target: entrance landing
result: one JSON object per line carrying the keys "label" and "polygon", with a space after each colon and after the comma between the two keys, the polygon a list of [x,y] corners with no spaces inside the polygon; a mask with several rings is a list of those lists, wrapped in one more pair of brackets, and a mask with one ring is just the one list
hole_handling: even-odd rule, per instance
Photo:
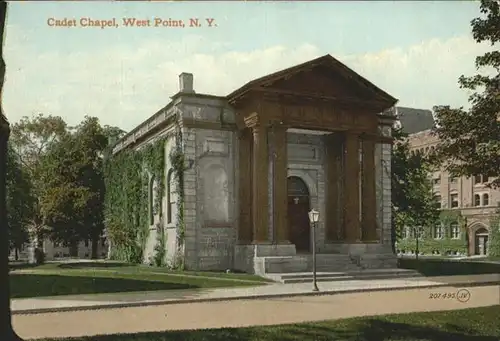
{"label": "entrance landing", "polygon": [[[347,254],[316,254],[316,271],[321,272],[335,273],[344,272],[354,272],[367,269],[397,269],[397,258],[392,254],[365,254],[356,256]],[[256,274],[266,277],[272,274],[278,274],[299,273],[312,272],[313,260],[312,254],[299,254],[290,256],[273,256],[255,257],[255,270]]]}

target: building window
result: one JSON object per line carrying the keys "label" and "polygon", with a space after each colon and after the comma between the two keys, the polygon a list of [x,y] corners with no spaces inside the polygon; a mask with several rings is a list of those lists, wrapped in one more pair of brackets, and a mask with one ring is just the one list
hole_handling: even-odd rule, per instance
{"label": "building window", "polygon": [[474,197],[474,206],[476,206],[476,207],[481,205],[481,199],[479,194],[475,194]]}
{"label": "building window", "polygon": [[453,223],[450,225],[451,231],[451,238],[454,239],[459,239],[460,237],[460,231],[459,224],[457,223]]}
{"label": "building window", "polygon": [[173,171],[173,169],[170,169],[167,176],[167,201],[168,205],[167,210],[167,223],[171,224],[173,222],[173,218],[176,207],[176,190],[175,177]]}
{"label": "building window", "polygon": [[441,209],[442,205],[442,199],[441,195],[435,195],[436,204],[436,208]]}
{"label": "building window", "polygon": [[433,178],[433,184],[435,185],[439,185],[441,182],[441,177],[440,175],[437,177]]}
{"label": "building window", "polygon": [[483,197],[482,206],[489,206],[489,195],[487,194],[483,194]]}
{"label": "building window", "polygon": [[86,240],[84,242],[85,247],[89,247],[89,242],[90,241]]}
{"label": "building window", "polygon": [[474,177],[474,184],[480,184],[487,183],[489,178],[487,175],[477,175],[475,176]]}
{"label": "building window", "polygon": [[437,239],[443,239],[444,237],[444,228],[442,224],[439,224],[435,226],[434,231],[434,238]]}
{"label": "building window", "polygon": [[458,194],[454,193],[456,194],[451,194],[450,196],[451,208],[455,208],[459,207]]}
{"label": "building window", "polygon": [[455,177],[450,176],[449,178],[449,182],[452,183],[457,183],[457,178]]}

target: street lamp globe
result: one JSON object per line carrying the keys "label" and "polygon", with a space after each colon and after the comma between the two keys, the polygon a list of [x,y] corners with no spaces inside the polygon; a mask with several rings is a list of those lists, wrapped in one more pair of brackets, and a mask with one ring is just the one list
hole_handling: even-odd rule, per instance
{"label": "street lamp globe", "polygon": [[319,220],[319,212],[313,209],[307,214],[309,215],[309,219],[311,223],[317,223]]}

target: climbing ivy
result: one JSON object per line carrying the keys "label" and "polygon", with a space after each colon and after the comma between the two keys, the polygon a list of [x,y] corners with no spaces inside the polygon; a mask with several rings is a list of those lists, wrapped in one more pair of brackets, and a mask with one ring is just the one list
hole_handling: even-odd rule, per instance
{"label": "climbing ivy", "polygon": [[[418,249],[421,254],[430,255],[438,253],[440,255],[452,255],[456,253],[467,254],[468,248],[468,239],[467,230],[465,225],[465,221],[459,211],[451,210],[444,210],[440,212],[440,222],[444,228],[444,237],[441,239],[434,239],[433,235],[434,227],[423,227],[424,237],[418,239]],[[404,253],[415,252],[417,240],[412,235],[412,238],[398,239],[397,244],[397,251],[406,251]],[[451,239],[451,224],[457,222],[461,228],[460,239]]]}
{"label": "climbing ivy", "polygon": [[165,255],[166,257],[166,240],[164,226],[162,221],[161,223],[157,224],[156,229],[157,233],[156,238],[157,238],[157,242],[154,249],[154,255],[150,261],[151,264],[157,266],[157,267],[161,267],[165,266],[166,262]]}
{"label": "climbing ivy", "polygon": [[185,226],[184,213],[184,173],[187,169],[185,157],[183,150],[183,136],[181,128],[177,127],[175,131],[175,140],[176,142],[170,153],[169,157],[176,183],[177,203],[177,215],[176,219],[177,235],[177,242],[178,250],[176,250],[174,263],[171,266],[179,270],[184,270],[184,257],[179,257],[179,255],[183,254],[182,250],[184,249]]}
{"label": "climbing ivy", "polygon": [[[185,227],[184,218],[184,171],[186,170],[182,139],[182,130],[177,123],[174,133],[163,136],[138,150],[124,150],[109,158],[105,162],[105,180],[106,184],[105,207],[105,222],[108,235],[112,242],[111,259],[121,260],[133,263],[138,263],[142,262],[150,227],[149,198],[148,194],[151,177],[156,180],[155,200],[152,207],[154,216],[158,214],[162,223],[162,200],[165,188],[165,143],[167,139],[174,137],[174,147],[170,153],[169,157],[176,183],[175,191],[178,195],[177,206],[177,231],[179,248],[183,248]],[[166,244],[164,226],[161,222],[157,228],[157,243],[155,247],[154,264],[161,266],[165,265]],[[183,268],[183,262],[177,267]]]}
{"label": "climbing ivy", "polygon": [[500,205],[496,210],[495,215],[491,218],[490,223],[490,240],[488,250],[488,255],[491,257],[500,257]]}
{"label": "climbing ivy", "polygon": [[161,204],[164,185],[164,150],[165,142],[163,138],[136,151],[125,150],[112,157],[108,158],[105,163],[105,182],[106,186],[105,201],[105,222],[108,235],[112,242],[111,258],[134,263],[141,263],[149,232],[150,223],[149,214],[149,201],[148,194],[150,178],[153,175],[157,182],[156,191],[156,199],[153,205],[153,212],[161,213]]}

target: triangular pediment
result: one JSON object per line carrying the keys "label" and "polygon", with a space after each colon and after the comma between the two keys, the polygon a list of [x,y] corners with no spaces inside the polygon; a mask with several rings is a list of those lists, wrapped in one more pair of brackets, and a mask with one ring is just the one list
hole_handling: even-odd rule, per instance
{"label": "triangular pediment", "polygon": [[364,102],[377,102],[379,107],[383,107],[383,110],[394,106],[397,100],[331,56],[327,55],[311,61],[259,78],[248,83],[239,89],[227,96],[230,103],[236,101],[251,92],[272,92],[286,94],[294,96],[301,96],[335,100],[344,100]]}
{"label": "triangular pediment", "polygon": [[276,90],[277,91],[283,90],[291,93],[295,93],[304,95],[338,98],[357,98],[361,100],[369,100],[373,98],[373,94],[366,88],[360,87],[354,82],[344,78],[339,74],[334,72],[328,68],[320,65],[313,68],[296,73],[287,78],[280,78],[261,85],[260,88],[270,91]]}

